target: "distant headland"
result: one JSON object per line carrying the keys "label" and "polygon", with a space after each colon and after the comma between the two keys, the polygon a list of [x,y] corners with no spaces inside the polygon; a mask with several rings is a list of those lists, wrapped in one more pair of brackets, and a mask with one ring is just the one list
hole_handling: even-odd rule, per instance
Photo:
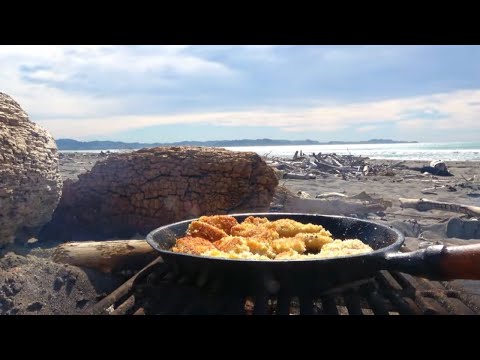
{"label": "distant headland", "polygon": [[198,146],[221,147],[268,146],[303,145],[331,145],[354,144],[387,144],[410,143],[419,143],[416,141],[399,141],[388,139],[373,139],[365,141],[337,141],[321,142],[313,140],[286,140],[264,139],[221,140],[217,141],[185,141],[169,143],[140,143],[136,142],[130,143],[115,141],[90,141],[84,142],[71,139],[57,139],[56,142],[59,150],[98,150],[121,149],[135,149],[148,148],[160,146]]}

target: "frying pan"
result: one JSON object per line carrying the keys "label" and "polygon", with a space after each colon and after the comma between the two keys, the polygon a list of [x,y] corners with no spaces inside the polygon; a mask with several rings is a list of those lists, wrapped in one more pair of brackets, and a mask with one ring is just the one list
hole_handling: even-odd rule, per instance
{"label": "frying pan", "polygon": [[373,277],[380,270],[389,270],[398,271],[435,280],[468,279],[480,279],[480,245],[452,246],[435,245],[417,251],[404,253],[399,251],[404,241],[404,236],[395,228],[370,221],[347,217],[292,213],[251,213],[231,215],[241,222],[249,216],[266,217],[271,221],[286,218],[300,222],[321,225],[332,233],[333,237],[341,239],[356,238],[371,246],[375,251],[365,254],[319,259],[275,260],[268,261],[218,258],[176,253],[170,250],[175,243],[176,239],[185,235],[189,225],[194,219],[180,222],[158,228],[147,235],[147,242],[161,254],[165,264],[169,265],[174,273],[201,281],[206,279],[229,283],[242,290],[264,287],[271,293],[282,291],[297,291],[321,292],[352,282]]}

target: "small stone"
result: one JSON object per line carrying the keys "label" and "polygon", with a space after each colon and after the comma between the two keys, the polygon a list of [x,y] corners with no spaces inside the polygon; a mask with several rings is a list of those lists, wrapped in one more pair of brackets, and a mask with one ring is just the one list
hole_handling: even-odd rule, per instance
{"label": "small stone", "polygon": [[80,298],[76,303],[76,307],[81,309],[85,307],[88,303],[89,301],[88,299]]}
{"label": "small stone", "polygon": [[43,303],[37,301],[32,303],[27,306],[26,310],[30,312],[33,312],[41,310],[44,305]]}
{"label": "small stone", "polygon": [[62,277],[58,276],[55,279],[53,286],[53,288],[55,291],[59,291],[62,287],[64,285],[64,281]]}
{"label": "small stone", "polygon": [[0,314],[1,314],[9,310],[13,307],[14,304],[12,299],[9,298],[4,296],[0,293]]}
{"label": "small stone", "polygon": [[16,307],[14,307],[12,308],[6,312],[5,311],[5,315],[15,315],[19,313],[20,309]]}
{"label": "small stone", "polygon": [[38,241],[39,240],[35,238],[31,238],[27,241],[27,245],[30,246],[35,245]]}
{"label": "small stone", "polygon": [[20,283],[11,278],[8,278],[2,288],[2,289],[6,296],[14,296],[22,290],[23,285]]}

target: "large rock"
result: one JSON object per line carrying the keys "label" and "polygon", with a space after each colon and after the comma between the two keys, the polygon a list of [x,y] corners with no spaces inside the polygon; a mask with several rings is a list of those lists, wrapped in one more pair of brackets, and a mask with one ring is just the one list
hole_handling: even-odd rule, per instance
{"label": "large rock", "polygon": [[40,227],[50,220],[53,212],[61,196],[62,183],[58,168],[58,154],[55,142],[49,133],[36,124],[30,121],[27,115],[15,101],[6,94],[0,93],[0,245],[10,242],[17,238],[21,239],[35,234]]}
{"label": "large rock", "polygon": [[159,147],[128,153],[114,154],[96,164],[89,173],[80,175],[78,181],[67,180],[64,185],[63,195],[52,221],[42,233],[42,239],[56,237],[65,240],[95,239],[130,236],[136,233],[144,234],[162,225],[207,214],[223,214],[244,211],[264,211],[268,209],[278,182],[273,170],[257,154],[249,152],[236,152],[215,148],[193,147]]}

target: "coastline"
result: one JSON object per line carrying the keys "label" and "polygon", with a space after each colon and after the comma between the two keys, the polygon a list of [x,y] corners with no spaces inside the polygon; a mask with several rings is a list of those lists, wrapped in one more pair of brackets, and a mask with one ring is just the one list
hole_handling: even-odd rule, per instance
{"label": "coastline", "polygon": [[[480,142],[438,142],[436,143],[418,142],[416,143],[363,143],[349,144],[345,143],[339,144],[335,143],[329,144],[305,145],[282,145],[278,144],[272,145],[231,146],[212,146],[219,149],[221,148],[233,151],[245,151],[254,152],[262,156],[283,158],[285,157],[289,158],[297,151],[301,150],[304,154],[319,153],[334,153],[338,155],[348,155],[363,156],[372,159],[377,159],[425,161],[437,160],[450,161],[480,161]],[[81,150],[80,146],[77,150],[59,150],[66,154],[68,153],[129,152],[139,150],[139,148],[135,149],[111,148],[108,150]]]}

